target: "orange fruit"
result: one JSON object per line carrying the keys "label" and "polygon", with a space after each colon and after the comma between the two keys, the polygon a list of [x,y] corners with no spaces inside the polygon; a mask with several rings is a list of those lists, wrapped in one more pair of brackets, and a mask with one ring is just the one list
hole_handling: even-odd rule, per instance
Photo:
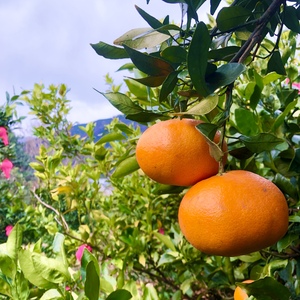
{"label": "orange fruit", "polygon": [[199,182],[188,190],[180,204],[178,216],[181,230],[186,239],[197,249],[207,254],[225,256],[235,256],[248,254],[270,246],[274,244],[284,236],[288,228],[288,206],[284,196],[277,186],[270,181],[252,172],[241,170],[235,170],[220,175],[216,175]]}
{"label": "orange fruit", "polygon": [[[234,292],[234,300],[244,300],[248,298],[249,297],[245,291],[241,287],[237,286]],[[245,283],[249,283],[247,284],[254,282],[253,280],[246,280],[242,282]]]}
{"label": "orange fruit", "polygon": [[[140,167],[146,175],[157,182],[164,184],[182,186],[189,186],[194,184],[201,180],[209,177],[218,173],[219,163],[209,154],[209,146],[205,138],[202,134],[196,127],[201,121],[192,119],[171,119],[173,120],[161,121],[148,128],[141,136],[136,147],[136,158]],[[221,135],[218,132],[213,142],[218,143]],[[226,144],[222,150],[227,150]],[[227,161],[224,158],[224,163]]]}

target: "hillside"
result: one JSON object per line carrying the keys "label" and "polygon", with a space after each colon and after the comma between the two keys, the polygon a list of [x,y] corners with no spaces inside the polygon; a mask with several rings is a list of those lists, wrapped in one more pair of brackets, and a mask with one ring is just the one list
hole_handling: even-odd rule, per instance
{"label": "hillside", "polygon": [[[102,135],[106,133],[106,131],[105,127],[113,121],[113,119],[118,118],[119,120],[127,125],[132,125],[135,127],[140,126],[141,130],[144,131],[147,127],[136,122],[126,119],[124,115],[119,115],[117,116],[112,118],[102,119],[97,120],[92,123],[95,123],[94,134],[94,138],[96,142],[100,137]],[[34,159],[37,154],[38,156],[40,145],[43,143],[46,147],[46,142],[39,139],[35,137],[25,137],[19,140],[24,144],[24,151],[32,158],[30,159]],[[72,127],[71,132],[72,135],[78,134],[79,136],[83,137],[86,135],[84,131],[80,128],[82,126],[84,127],[88,124],[84,123],[81,123],[83,124],[76,124]]]}

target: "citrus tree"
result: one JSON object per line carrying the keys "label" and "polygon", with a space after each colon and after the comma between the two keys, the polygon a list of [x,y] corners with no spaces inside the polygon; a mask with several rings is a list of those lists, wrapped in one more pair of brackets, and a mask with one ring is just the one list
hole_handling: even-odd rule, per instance
{"label": "citrus tree", "polygon": [[[210,21],[206,24],[198,19],[198,12],[205,1],[167,0],[171,4],[177,4],[184,14],[177,25],[167,18],[159,20],[138,7],[137,11],[149,25],[149,29],[134,29],[117,39],[114,46],[101,42],[91,45],[98,54],[109,59],[128,59],[119,69],[131,72],[132,76],[125,79],[125,93],[109,79],[109,91],[101,94],[133,123],[127,124],[115,119],[100,136],[95,136],[95,123],[80,127],[81,134],[72,134],[72,125],[67,118],[70,109],[66,85],[50,86],[35,85],[32,91],[24,91],[18,98],[27,104],[40,124],[33,129],[40,142],[39,152],[30,165],[35,172],[35,183],[31,191],[31,202],[24,210],[24,214],[15,224],[6,241],[0,245],[0,294],[7,299],[232,299],[237,285],[253,299],[296,299],[300,298],[299,281],[299,150],[299,64],[297,48],[297,34],[299,30],[299,3],[295,1],[235,1],[222,8],[219,1],[210,1]],[[189,200],[197,186],[209,185],[215,187],[215,181],[223,180],[229,174],[230,188],[225,193],[240,196],[240,185],[246,195],[243,205],[249,202],[254,220],[259,220],[255,227],[257,234],[266,236],[264,220],[272,220],[272,246],[260,241],[262,246],[257,248],[255,236],[245,241],[252,246],[243,255],[239,252],[240,242],[252,230],[246,228],[230,243],[236,250],[235,256],[201,252],[187,240],[178,221],[183,196],[190,210]],[[198,145],[193,152],[189,146],[175,160],[178,170],[167,173],[167,181],[158,178],[150,179],[141,159],[154,147],[141,147],[144,134],[136,122],[156,128],[154,124],[167,124],[168,120],[194,124],[193,128],[170,130],[174,137],[164,156],[151,155],[144,161],[150,168],[158,162],[171,160],[192,135],[191,141]],[[193,155],[196,163],[197,148],[201,148],[214,170],[198,182],[169,181],[170,177],[180,177],[180,165]],[[281,206],[280,212],[271,210],[272,200],[267,195],[264,209],[252,200],[263,198],[266,192],[276,196]],[[235,209],[227,220],[241,229],[243,210]],[[160,128],[151,137],[150,141],[162,135]],[[208,221],[206,237],[210,237],[211,227]],[[158,144],[163,144],[166,139],[162,136]],[[164,163],[155,169],[161,172]],[[226,237],[233,234],[225,229]]]}
{"label": "citrus tree", "polygon": [[[163,1],[180,5],[183,20],[178,25],[170,21],[168,16],[160,20],[136,6],[137,11],[150,27],[130,30],[114,41],[114,46],[101,41],[91,45],[97,54],[108,59],[130,59],[118,70],[127,70],[133,74],[125,80],[128,91],[124,93],[113,91],[100,93],[129,119],[142,123],[160,122],[165,124],[168,119],[194,118],[203,121],[197,127],[206,138],[211,154],[220,164],[220,173],[238,169],[255,173],[273,182],[285,196],[284,202],[289,205],[289,224],[288,231],[275,245],[245,256],[223,259],[221,266],[223,278],[216,284],[220,288],[248,278],[257,280],[246,287],[248,292],[258,299],[298,299],[299,293],[296,267],[299,254],[298,223],[299,183],[299,57],[297,35],[300,31],[299,22],[299,1],[229,1],[228,5],[221,7],[221,1],[210,1],[210,16],[207,24],[200,20],[198,13],[205,1]],[[161,183],[176,184],[176,177],[182,175],[185,179],[186,156],[193,156],[192,144],[181,153],[176,150],[183,147],[190,134],[186,130],[186,138],[176,129],[166,131],[152,130],[152,136],[147,130],[148,140],[142,134],[143,144],[141,151],[137,142],[137,164],[133,157],[124,158],[124,174],[133,171],[139,166],[148,176]],[[273,225],[274,232],[283,224],[283,233],[287,231],[287,207],[284,214],[277,214],[277,220]],[[227,141],[228,149],[225,153],[219,143],[213,142],[217,131],[221,134],[220,141]],[[241,235],[248,236],[248,228],[236,235],[236,249],[240,246]],[[195,281],[189,286],[193,289],[192,297],[201,297],[201,288],[195,288]],[[195,209],[194,205],[191,214],[185,222],[192,227],[192,236],[198,228],[190,225]],[[258,196],[255,189],[246,188],[250,198]],[[208,257],[203,253],[197,253],[208,265],[212,257]],[[242,227],[244,220],[236,220],[235,227]],[[235,207],[232,217],[243,213]],[[210,280],[219,273],[215,268],[210,275]],[[262,229],[269,217],[260,219]],[[228,197],[235,195],[234,183]],[[212,234],[208,223],[205,235]],[[167,195],[174,188],[165,186]],[[177,141],[168,136],[173,133],[178,137]],[[260,215],[259,211],[263,207],[256,207],[255,215]],[[222,157],[229,154],[225,166]],[[201,272],[195,276],[201,281]],[[265,232],[265,240],[270,236]],[[256,238],[249,243],[257,243]],[[205,280],[210,290],[209,280]],[[225,228],[227,224],[218,223]],[[167,170],[169,178],[165,179]],[[257,181],[257,192],[260,187]],[[267,215],[273,214],[271,210]]]}

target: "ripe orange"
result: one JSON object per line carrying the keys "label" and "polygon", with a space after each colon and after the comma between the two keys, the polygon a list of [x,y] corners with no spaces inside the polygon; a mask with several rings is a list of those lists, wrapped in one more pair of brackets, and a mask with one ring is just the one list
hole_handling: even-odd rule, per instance
{"label": "ripe orange", "polygon": [[[203,134],[195,127],[202,121],[190,119],[171,119],[173,120],[162,121],[148,128],[141,136],[136,147],[136,158],[139,165],[146,175],[159,183],[180,186],[189,186],[194,184],[201,180],[209,177],[218,173],[219,163],[210,155],[208,144]],[[213,142],[218,143],[221,135],[218,132]],[[223,150],[227,149],[225,144]],[[226,159],[222,160],[225,164]]]}
{"label": "ripe orange", "polygon": [[[248,296],[246,292],[240,287],[236,287],[235,291],[234,292],[234,300],[244,300],[248,298]],[[246,280],[242,282],[245,283],[249,283],[247,284],[254,282],[253,280]]]}
{"label": "ripe orange", "polygon": [[284,196],[277,186],[270,181],[252,172],[241,170],[235,170],[219,175],[213,176],[200,182],[195,185],[186,193],[181,202],[178,215],[180,228],[183,234],[186,238],[194,247],[203,252],[211,255],[232,256],[244,255],[271,246],[284,236],[288,228],[288,208],[286,200]]}

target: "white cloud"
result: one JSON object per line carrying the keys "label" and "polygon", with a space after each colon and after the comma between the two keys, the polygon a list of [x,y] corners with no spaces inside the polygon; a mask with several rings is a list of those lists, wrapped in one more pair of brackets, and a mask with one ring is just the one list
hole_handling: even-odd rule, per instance
{"label": "white cloud", "polygon": [[148,26],[135,9],[135,4],[160,20],[170,13],[170,19],[180,21],[180,10],[178,4],[167,4],[160,0],[151,0],[149,5],[146,5],[146,0],[92,0],[88,1],[82,0],[15,0],[13,1],[0,1],[0,45],[1,49],[0,64],[1,75],[0,86],[0,103],[4,101],[6,90],[11,94],[18,94],[24,89],[32,89],[35,83],[44,83],[46,87],[50,84],[56,84],[65,83],[71,90],[68,95],[71,102],[72,109],[70,119],[74,122],[87,122],[116,115],[116,110],[99,94],[92,89],[95,88],[101,91],[106,91],[104,76],[108,73],[120,83],[124,74],[115,72],[125,61],[107,60],[97,55],[89,44],[102,41],[112,44],[114,40],[130,29]]}

